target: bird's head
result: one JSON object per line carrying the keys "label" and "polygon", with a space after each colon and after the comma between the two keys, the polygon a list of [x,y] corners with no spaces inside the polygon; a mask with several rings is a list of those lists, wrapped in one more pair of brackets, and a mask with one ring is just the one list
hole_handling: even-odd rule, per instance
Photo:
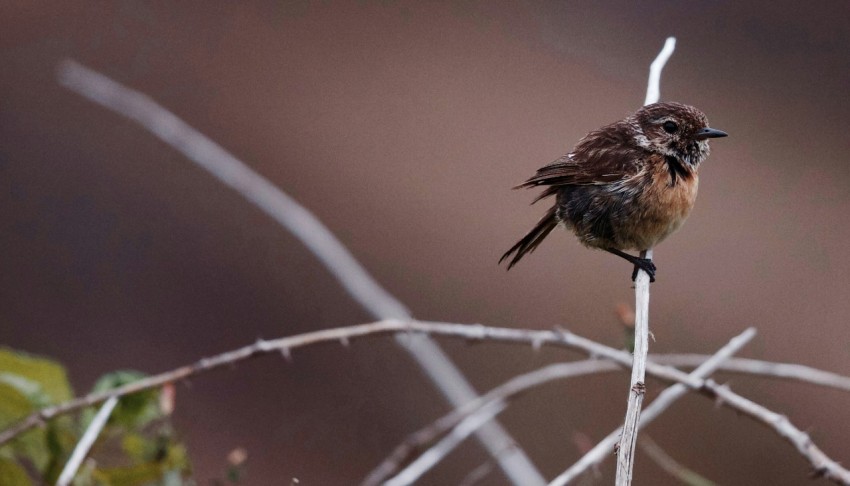
{"label": "bird's head", "polygon": [[709,155],[708,139],[728,136],[725,132],[709,127],[705,114],[696,108],[683,104],[671,102],[648,104],[634,114],[632,122],[643,134],[639,141],[640,145],[648,150],[674,158],[692,167],[696,167],[700,163]]}

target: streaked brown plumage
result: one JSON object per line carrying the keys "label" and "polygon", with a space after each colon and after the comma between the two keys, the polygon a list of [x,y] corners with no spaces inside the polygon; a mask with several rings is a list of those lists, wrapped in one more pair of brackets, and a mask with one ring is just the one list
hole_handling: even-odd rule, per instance
{"label": "streaked brown plumage", "polygon": [[628,255],[624,250],[644,251],[655,246],[680,227],[687,217],[695,201],[698,185],[698,167],[709,155],[708,138],[725,137],[726,133],[708,127],[706,116],[694,107],[672,102],[647,105],[629,117],[590,133],[579,142],[572,152],[539,169],[535,175],[515,188],[547,186],[533,202],[555,195],[555,202],[533,229],[501,257],[500,262],[512,256],[508,265],[508,270],[526,254],[532,252],[559,223],[573,231],[581,243],[588,247],[603,249],[626,259],[635,265],[634,278],[639,267],[647,271],[654,282],[655,266],[650,260]]}

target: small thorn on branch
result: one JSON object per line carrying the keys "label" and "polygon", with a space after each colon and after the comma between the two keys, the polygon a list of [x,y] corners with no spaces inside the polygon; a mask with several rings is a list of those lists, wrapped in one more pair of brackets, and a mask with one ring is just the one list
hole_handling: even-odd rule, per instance
{"label": "small thorn on branch", "polygon": [[531,344],[533,351],[537,352],[541,349],[544,342],[542,338],[538,337],[537,337],[532,340]]}
{"label": "small thorn on branch", "polygon": [[721,385],[709,379],[710,380],[706,380],[706,386],[711,387],[713,384],[716,388],[709,391],[714,397],[714,403],[716,408],[721,408],[724,404],[724,400],[721,393],[717,393],[718,390],[724,391],[731,391],[730,387],[726,384]]}
{"label": "small thorn on branch", "polygon": [[569,338],[570,332],[564,328],[560,326],[555,326],[552,328],[553,332],[557,335],[561,342],[568,342]]}

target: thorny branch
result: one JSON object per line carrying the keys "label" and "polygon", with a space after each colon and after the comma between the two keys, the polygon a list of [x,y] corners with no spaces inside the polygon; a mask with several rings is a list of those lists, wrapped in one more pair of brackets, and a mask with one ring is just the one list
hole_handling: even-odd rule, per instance
{"label": "thorny branch", "polygon": [[[606,359],[627,368],[631,366],[632,358],[629,353],[612,348],[564,330],[536,330],[490,327],[477,324],[464,324],[418,321],[385,320],[372,323],[322,330],[274,340],[261,340],[248,346],[200,360],[195,363],[137,381],[108,391],[95,393],[44,409],[31,415],[16,425],[0,432],[0,445],[51,418],[100,403],[113,396],[122,396],[180,381],[192,376],[258,356],[275,353],[287,356],[296,348],[328,342],[343,342],[374,335],[402,333],[424,333],[432,336],[459,338],[469,341],[484,341],[530,345],[533,349],[544,345],[574,349],[593,357]],[[668,366],[647,362],[647,373],[666,382],[680,383],[724,406],[751,418],[773,430],[792,445],[811,465],[815,473],[839,484],[850,485],[850,472],[831,459],[813,443],[807,434],[794,426],[787,418],[745,398],[709,379],[700,379]]]}
{"label": "thorny branch", "polygon": [[575,362],[553,364],[512,378],[501,385],[480,396],[479,398],[453,410],[425,427],[411,434],[378,466],[364,479],[363,486],[377,486],[398,471],[401,465],[409,461],[413,455],[456,426],[463,420],[471,415],[476,414],[489,405],[508,401],[526,390],[557,379],[571,378],[588,374],[622,370],[622,367],[609,361],[589,359]]}
{"label": "thorny branch", "polygon": [[[619,429],[613,431],[588,452],[576,463],[552,481],[549,486],[563,486],[576,479],[589,468],[600,463],[611,454],[620,439]],[[733,339],[688,375],[690,377],[700,379],[710,376],[724,361],[728,359],[752,339],[756,333],[755,328],[749,328],[741,334]],[[661,392],[645,411],[638,427],[642,428],[649,424],[678,399],[686,393],[687,389],[682,383],[678,383]]]}
{"label": "thorny branch", "polygon": [[[373,470],[363,482],[363,486],[376,486],[393,474],[416,453],[458,424],[464,418],[479,411],[483,406],[496,401],[508,401],[529,389],[554,380],[569,378],[587,374],[620,371],[624,368],[609,361],[587,360],[550,365],[513,378],[483,395],[478,399],[452,411],[423,428],[407,436],[380,465]],[[850,378],[805,366],[731,357],[732,353],[747,343],[756,334],[751,328],[713,355],[650,355],[651,361],[676,366],[701,367],[703,378],[718,370],[752,374],[769,377],[790,379],[850,391]],[[614,431],[588,455],[571,468],[566,482],[578,477],[585,471],[609,457],[619,437],[619,429]],[[665,391],[645,410],[640,429],[655,419],[686,391],[683,387],[674,391]],[[639,438],[638,447],[642,446]]]}
{"label": "thorny branch", "polygon": [[477,429],[507,408],[507,404],[503,401],[491,401],[479,409],[477,413],[466,416],[441,439],[433,446],[420,455],[412,462],[395,476],[382,482],[383,486],[408,486],[412,484],[445,457]]}
{"label": "thorny branch", "polygon": [[[310,250],[354,299],[376,319],[412,319],[409,310],[377,282],[324,224],[308,210],[267,179],[146,95],[124,86],[74,61],[66,60],[59,66],[59,79],[63,86],[112,111],[133,120],[245,198],[294,235]],[[434,384],[454,407],[477,398],[476,392],[443,351],[426,336],[400,337],[395,340],[408,351]],[[545,482],[530,460],[498,422],[490,421],[478,431],[478,439],[516,486],[538,486]]]}
{"label": "thorny branch", "polygon": [[[850,391],[850,378],[830,372],[798,364],[770,362],[744,358],[731,358],[720,365],[718,371],[755,375],[780,379],[787,379],[846,391]],[[709,356],[694,354],[665,354],[663,355],[650,355],[650,360],[657,363],[677,367],[697,367],[706,360]]]}

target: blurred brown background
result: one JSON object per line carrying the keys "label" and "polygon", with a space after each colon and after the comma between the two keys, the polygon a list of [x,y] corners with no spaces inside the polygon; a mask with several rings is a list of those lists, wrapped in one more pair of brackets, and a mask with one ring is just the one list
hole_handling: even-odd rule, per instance
{"label": "blurred brown background", "polygon": [[[542,165],[565,153],[587,131],[620,118],[642,104],[648,67],[668,34],[678,36],[678,48],[662,77],[662,98],[697,105],[731,137],[713,142],[713,155],[703,167],[699,201],[687,225],[656,250],[660,278],[652,288],[653,352],[712,352],[748,325],[761,333],[742,355],[778,361],[798,362],[850,375],[850,279],[849,226],[850,3],[835,1],[804,9],[801,2],[514,3],[474,2],[53,2],[13,1],[0,3],[0,226],[0,343],[56,357],[68,365],[78,393],[85,393],[99,374],[122,367],[157,372],[256,340],[368,320],[301,245],[254,208],[135,125],[58,87],[54,75],[56,63],[68,56],[150,95],[262,173],[317,214],[384,285],[422,318],[537,328],[563,327],[615,346],[623,345],[614,306],[633,299],[627,263],[609,255],[586,250],[562,231],[509,273],[495,264],[502,252],[532,225],[543,209],[527,206],[534,193],[508,190]],[[244,445],[249,452],[249,484],[350,484],[362,478],[403,437],[448,409],[410,359],[389,338],[296,351],[292,365],[272,356],[194,380],[178,389],[177,424],[187,438],[200,484],[221,473],[228,450]],[[658,442],[683,463],[723,484],[805,484],[809,465],[773,433],[700,397],[686,397],[648,430]],[[627,375],[561,381],[524,396],[502,416],[502,421],[549,479],[581,456],[573,438],[577,431],[595,442],[622,422]],[[726,376],[737,391],[787,415],[835,459],[850,464],[850,396],[818,387]],[[578,357],[573,353],[446,341],[444,345],[480,391],[549,362]],[[423,484],[456,484],[487,456],[471,441],[423,480]],[[642,454],[637,461],[636,484],[677,484]],[[611,460],[602,470],[602,485],[614,477]],[[497,471],[484,484],[505,484]],[[650,396],[662,387],[651,381]]]}

